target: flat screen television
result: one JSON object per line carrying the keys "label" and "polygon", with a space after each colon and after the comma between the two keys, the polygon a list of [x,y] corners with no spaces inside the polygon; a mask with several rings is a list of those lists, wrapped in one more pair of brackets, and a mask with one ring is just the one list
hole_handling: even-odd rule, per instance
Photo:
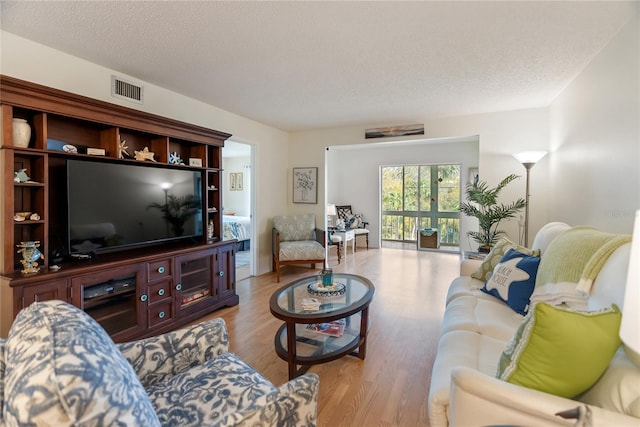
{"label": "flat screen television", "polygon": [[175,240],[194,238],[203,235],[202,210],[202,176],[200,172],[183,169],[175,169],[128,164],[80,160],[67,160],[66,164],[68,253],[75,254],[97,253]]}

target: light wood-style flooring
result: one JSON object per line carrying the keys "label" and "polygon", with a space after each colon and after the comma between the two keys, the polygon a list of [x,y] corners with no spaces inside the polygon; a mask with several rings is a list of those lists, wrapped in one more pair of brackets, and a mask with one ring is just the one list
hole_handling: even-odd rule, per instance
{"label": "light wood-style flooring", "polygon": [[[460,258],[458,254],[384,248],[367,250],[360,247],[355,254],[348,253],[338,266],[335,250],[329,260],[334,271],[363,275],[374,283],[376,290],[370,310],[370,326],[366,361],[349,356],[324,364],[311,366],[310,371],[320,376],[318,426],[428,426],[427,401],[432,366],[440,330],[447,287],[459,271]],[[295,279],[319,272],[303,266],[294,266],[281,269],[281,283],[276,283],[274,273],[237,281],[237,291],[240,297],[240,305],[213,312],[209,317],[222,317],[227,322],[230,338],[230,349],[277,386],[288,380],[287,363],[278,357],[274,349],[274,335],[282,322],[270,315],[269,298],[276,289]]]}

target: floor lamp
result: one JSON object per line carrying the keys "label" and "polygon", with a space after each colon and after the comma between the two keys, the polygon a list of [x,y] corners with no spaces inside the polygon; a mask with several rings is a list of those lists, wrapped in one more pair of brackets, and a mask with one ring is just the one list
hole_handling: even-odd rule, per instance
{"label": "floor lamp", "polygon": [[524,238],[524,246],[528,247],[529,212],[530,184],[530,170],[536,163],[546,155],[546,151],[528,151],[514,154],[514,157],[526,168],[526,198],[525,215]]}

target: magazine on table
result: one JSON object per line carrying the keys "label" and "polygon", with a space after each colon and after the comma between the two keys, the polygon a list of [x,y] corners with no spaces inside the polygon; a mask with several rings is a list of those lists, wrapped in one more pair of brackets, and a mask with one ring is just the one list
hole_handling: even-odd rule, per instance
{"label": "magazine on table", "polygon": [[306,327],[307,330],[318,333],[328,335],[334,337],[341,337],[344,331],[346,324],[346,319],[340,319],[328,323],[324,323],[308,324]]}

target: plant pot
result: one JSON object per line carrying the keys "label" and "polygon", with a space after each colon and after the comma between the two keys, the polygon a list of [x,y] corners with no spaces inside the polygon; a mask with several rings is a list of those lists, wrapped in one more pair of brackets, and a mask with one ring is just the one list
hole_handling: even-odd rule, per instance
{"label": "plant pot", "polygon": [[491,249],[491,246],[485,245],[483,245],[478,247],[478,252],[481,253],[489,253]]}
{"label": "plant pot", "polygon": [[25,119],[15,118],[13,120],[13,146],[20,148],[28,148],[31,136],[31,129],[29,125]]}

